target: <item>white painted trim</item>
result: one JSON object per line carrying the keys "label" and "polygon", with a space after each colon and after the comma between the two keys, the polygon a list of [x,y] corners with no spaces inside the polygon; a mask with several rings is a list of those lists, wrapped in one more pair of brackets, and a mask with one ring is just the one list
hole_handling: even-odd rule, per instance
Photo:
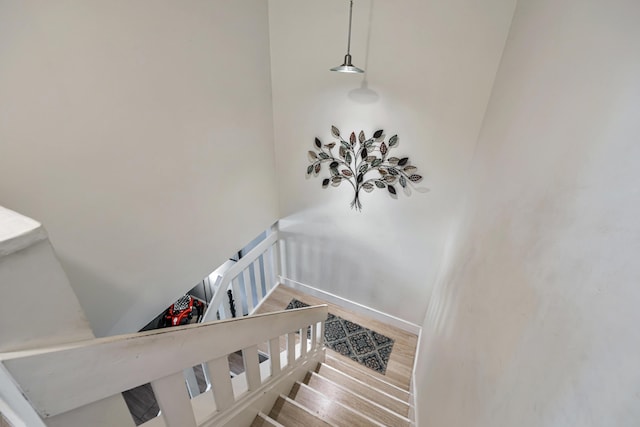
{"label": "white painted trim", "polygon": [[414,363],[412,369],[410,388],[410,392],[412,397],[412,405],[410,409],[409,415],[411,419],[415,426],[418,426],[417,400],[417,394],[415,386],[416,382],[416,371],[420,354],[421,344],[422,338],[423,340],[422,327],[418,335],[418,339],[416,345],[416,352],[414,358]]}
{"label": "white painted trim", "polygon": [[367,316],[416,335],[420,333],[421,327],[413,323],[397,317],[369,307],[325,291],[296,281],[279,275],[280,283],[291,288],[318,298],[320,298],[351,311]]}

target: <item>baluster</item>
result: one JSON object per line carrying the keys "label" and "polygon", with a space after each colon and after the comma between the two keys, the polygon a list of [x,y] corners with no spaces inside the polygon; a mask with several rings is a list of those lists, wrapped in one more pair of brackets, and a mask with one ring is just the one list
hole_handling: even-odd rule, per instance
{"label": "baluster", "polygon": [[265,295],[265,292],[263,292],[261,275],[262,275],[261,263],[262,255],[254,261],[251,266],[254,273],[255,282],[256,290],[256,294],[258,299],[257,304],[259,304],[263,299]]}
{"label": "baluster", "polygon": [[307,351],[307,333],[308,327],[305,327],[300,330],[300,357],[304,357],[306,355]]}
{"label": "baluster", "polygon": [[263,257],[263,261],[265,272],[265,280],[266,288],[267,292],[275,286],[275,282],[273,272],[274,261],[273,260],[273,245],[268,248]]}
{"label": "baluster", "polygon": [[320,322],[319,323],[319,330],[317,338],[317,342],[320,346],[320,348],[324,347],[324,333],[325,323],[326,322],[322,321]]}
{"label": "baluster", "polygon": [[257,346],[255,345],[246,348],[242,350],[248,388],[250,392],[251,391],[256,390],[261,384],[261,379],[259,363],[258,350]]}
{"label": "baluster", "polygon": [[195,418],[190,401],[185,389],[185,380],[182,371],[174,374],[151,382],[152,388],[166,424],[169,427],[196,427],[196,423]]}
{"label": "baluster", "polygon": [[215,403],[218,411],[222,411],[234,405],[235,399],[232,387],[230,372],[229,367],[228,356],[224,356],[217,359],[207,362],[207,366],[211,380]]}
{"label": "baluster", "polygon": [[250,272],[248,267],[242,273],[243,277],[247,308],[247,313],[250,315],[255,305],[254,301],[252,289],[252,282]]}
{"label": "baluster", "polygon": [[287,362],[288,366],[292,366],[292,365],[295,360],[295,338],[296,336],[295,332],[290,332],[292,333],[288,333],[287,338],[288,336],[287,345]]}
{"label": "baluster", "polygon": [[311,326],[310,324],[311,332],[311,349],[312,351],[316,349],[317,347],[317,332],[318,324],[312,324]]}
{"label": "baluster", "polygon": [[275,337],[269,341],[269,352],[271,363],[271,371],[272,377],[276,375],[281,371],[280,360],[280,342],[279,337]]}

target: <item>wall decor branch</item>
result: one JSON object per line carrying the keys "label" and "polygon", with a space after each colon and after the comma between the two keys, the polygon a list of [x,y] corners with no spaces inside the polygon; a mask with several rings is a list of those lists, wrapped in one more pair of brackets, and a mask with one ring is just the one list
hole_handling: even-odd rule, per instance
{"label": "wall decor branch", "polygon": [[408,157],[389,157],[391,149],[396,148],[399,143],[398,135],[392,135],[386,143],[383,130],[376,130],[368,140],[362,130],[356,138],[355,132],[351,132],[348,140],[343,139],[338,128],[332,125],[330,134],[338,140],[324,144],[316,137],[314,143],[314,151],[307,152],[311,163],[307,168],[307,176],[313,175],[318,176],[322,170],[323,165],[327,165],[330,176],[322,180],[322,187],[327,188],[331,186],[338,187],[344,182],[348,182],[352,187],[355,194],[350,206],[359,211],[363,208],[360,199],[360,191],[371,192],[377,189],[386,190],[390,196],[397,198],[398,191],[395,185],[399,184],[407,195],[411,194],[410,188],[416,183],[422,181],[423,177],[417,173],[417,167],[411,165]]}

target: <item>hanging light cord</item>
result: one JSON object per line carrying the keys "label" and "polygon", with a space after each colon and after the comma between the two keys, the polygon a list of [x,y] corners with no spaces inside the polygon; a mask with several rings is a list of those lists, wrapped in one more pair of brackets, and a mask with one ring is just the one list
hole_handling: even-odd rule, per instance
{"label": "hanging light cord", "polygon": [[348,38],[347,55],[350,55],[350,44],[351,32],[352,18],[353,0],[350,0],[350,6],[349,19]]}

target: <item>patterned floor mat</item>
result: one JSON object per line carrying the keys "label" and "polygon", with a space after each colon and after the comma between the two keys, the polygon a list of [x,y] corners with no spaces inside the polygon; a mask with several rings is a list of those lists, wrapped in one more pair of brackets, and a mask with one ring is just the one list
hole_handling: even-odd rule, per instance
{"label": "patterned floor mat", "polygon": [[[382,374],[386,373],[386,369],[394,344],[394,340],[367,328],[329,313],[325,325],[325,342],[328,347],[337,352],[352,359],[365,366]],[[285,309],[293,309],[297,308],[308,307],[309,305],[293,298]]]}

